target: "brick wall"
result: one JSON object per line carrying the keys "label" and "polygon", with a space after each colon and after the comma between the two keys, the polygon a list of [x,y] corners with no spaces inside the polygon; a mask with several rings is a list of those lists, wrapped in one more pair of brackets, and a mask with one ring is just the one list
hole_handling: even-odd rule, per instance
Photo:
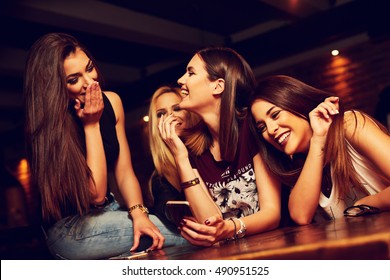
{"label": "brick wall", "polygon": [[370,114],[374,113],[380,91],[385,87],[390,85],[390,40],[382,42],[366,42],[356,46],[341,51],[339,56],[334,57],[329,54],[318,58],[307,61],[285,68],[261,75],[257,78],[272,74],[279,74],[288,75],[299,79],[311,85],[328,91],[333,92],[343,100],[346,108],[353,108],[362,110]]}

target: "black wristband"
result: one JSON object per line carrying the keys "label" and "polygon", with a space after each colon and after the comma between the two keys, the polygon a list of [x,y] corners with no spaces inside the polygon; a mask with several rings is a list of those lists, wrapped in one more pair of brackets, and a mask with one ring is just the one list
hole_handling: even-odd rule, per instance
{"label": "black wristband", "polygon": [[192,180],[188,181],[181,183],[180,182],[180,187],[183,189],[193,186],[194,186],[200,183],[200,182],[199,178],[195,178]]}

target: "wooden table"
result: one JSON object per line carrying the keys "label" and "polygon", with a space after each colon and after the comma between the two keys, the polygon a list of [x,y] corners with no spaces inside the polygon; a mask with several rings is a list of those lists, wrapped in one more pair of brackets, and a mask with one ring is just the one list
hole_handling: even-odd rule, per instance
{"label": "wooden table", "polygon": [[202,248],[191,246],[182,246],[166,248],[162,250],[154,251],[139,259],[161,260],[165,259],[172,260],[180,260],[205,259],[209,260],[218,259],[296,259],[301,260],[312,259],[316,260],[333,259],[390,259],[390,212],[383,213],[362,217],[348,217],[321,223],[315,223],[304,226],[287,227],[251,236],[235,241],[220,243],[208,248]]}

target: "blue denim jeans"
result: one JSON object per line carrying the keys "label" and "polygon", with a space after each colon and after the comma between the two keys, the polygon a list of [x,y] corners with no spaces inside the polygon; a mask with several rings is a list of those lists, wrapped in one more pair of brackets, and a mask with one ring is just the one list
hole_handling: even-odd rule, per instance
{"label": "blue denim jeans", "polygon": [[[53,256],[57,259],[107,259],[111,257],[123,255],[128,255],[133,243],[133,228],[132,221],[128,216],[128,212],[119,208],[119,205],[115,200],[102,209],[94,210],[83,216],[73,216],[62,219],[45,231],[47,246]],[[178,233],[173,232],[166,228],[162,222],[155,215],[149,215],[150,220],[158,227],[165,239],[164,247],[190,244]],[[145,244],[143,249],[147,249],[150,244]]]}

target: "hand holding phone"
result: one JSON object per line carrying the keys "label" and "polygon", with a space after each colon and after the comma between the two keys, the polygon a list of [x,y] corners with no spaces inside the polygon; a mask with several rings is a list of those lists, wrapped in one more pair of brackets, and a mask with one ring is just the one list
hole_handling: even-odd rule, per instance
{"label": "hand holding phone", "polygon": [[167,201],[166,205],[165,206],[165,211],[167,219],[173,223],[177,226],[181,226],[180,225],[181,220],[185,217],[194,217],[190,205],[188,201]]}

